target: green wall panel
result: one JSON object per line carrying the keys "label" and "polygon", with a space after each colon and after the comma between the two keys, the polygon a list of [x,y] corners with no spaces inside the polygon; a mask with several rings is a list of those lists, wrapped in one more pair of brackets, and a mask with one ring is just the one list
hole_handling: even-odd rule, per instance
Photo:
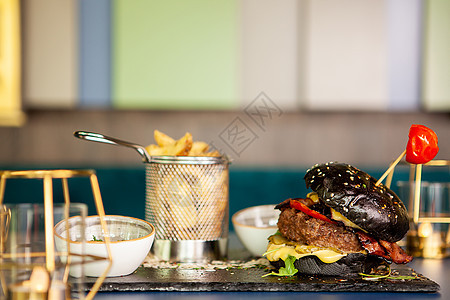
{"label": "green wall panel", "polygon": [[449,32],[450,26],[450,0],[429,0],[426,2],[425,15],[425,29],[424,62],[423,71],[424,75],[423,84],[423,99],[425,109],[429,111],[450,111],[450,36]]}
{"label": "green wall panel", "polygon": [[113,77],[112,82],[113,104],[115,108],[204,109],[236,108],[238,104],[238,53],[239,49],[238,26],[238,4],[236,0],[168,0],[164,1],[152,0],[115,0],[113,10]]}

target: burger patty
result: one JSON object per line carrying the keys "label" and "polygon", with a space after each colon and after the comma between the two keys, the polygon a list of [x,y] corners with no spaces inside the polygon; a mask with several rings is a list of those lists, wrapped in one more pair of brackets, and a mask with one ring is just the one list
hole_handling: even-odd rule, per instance
{"label": "burger patty", "polygon": [[330,247],[347,253],[364,251],[356,234],[345,229],[344,227],[326,222],[319,219],[313,218],[304,213],[293,208],[282,208],[278,222],[278,228],[280,233],[287,238],[291,240],[309,245],[314,245],[320,247]]}

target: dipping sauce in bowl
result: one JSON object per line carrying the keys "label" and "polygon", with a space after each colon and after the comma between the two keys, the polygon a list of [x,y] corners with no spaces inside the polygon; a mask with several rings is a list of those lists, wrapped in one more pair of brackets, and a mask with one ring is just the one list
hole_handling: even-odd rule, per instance
{"label": "dipping sauce in bowl", "polygon": [[268,243],[268,237],[277,232],[277,223],[280,212],[279,210],[275,210],[275,205],[261,205],[246,208],[235,213],[232,217],[232,222],[236,233],[240,241],[253,256],[259,257],[266,252]]}
{"label": "dipping sauce in bowl", "polygon": [[[142,263],[149,252],[154,240],[155,232],[153,225],[146,221],[132,217],[112,215],[105,215],[105,219],[110,240],[110,246],[112,261],[112,265],[107,275],[108,277],[121,276],[127,275],[133,273]],[[105,259],[96,261],[89,260],[89,256],[104,257],[108,257],[104,233],[101,226],[99,216],[90,216],[85,218],[84,231],[81,217],[73,217],[68,219],[68,222],[62,221],[57,224],[54,228],[55,240],[56,248],[60,251],[67,251],[68,245],[65,237],[69,235],[69,242],[70,252],[79,256],[74,256],[72,260],[75,262],[70,269],[70,275],[77,277],[82,276],[82,270],[79,261],[82,255],[88,257],[87,261],[83,265],[85,275],[92,277],[100,277],[107,267],[110,261]]]}

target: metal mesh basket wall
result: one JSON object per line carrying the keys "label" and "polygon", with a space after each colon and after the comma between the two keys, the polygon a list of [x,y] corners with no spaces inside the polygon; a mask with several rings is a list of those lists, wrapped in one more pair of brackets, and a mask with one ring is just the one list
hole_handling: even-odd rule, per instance
{"label": "metal mesh basket wall", "polygon": [[145,214],[146,220],[156,226],[156,239],[165,240],[196,240],[211,241],[226,237],[228,233],[229,195],[228,191],[229,183],[228,161],[213,157],[177,157],[169,159],[162,157],[160,159],[154,158],[151,162],[146,164],[146,209]]}

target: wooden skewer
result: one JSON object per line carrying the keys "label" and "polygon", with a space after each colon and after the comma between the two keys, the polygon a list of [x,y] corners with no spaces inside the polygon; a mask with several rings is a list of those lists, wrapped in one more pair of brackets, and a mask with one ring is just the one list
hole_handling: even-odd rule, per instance
{"label": "wooden skewer", "polygon": [[378,186],[384,179],[388,174],[392,172],[392,171],[395,167],[406,154],[406,150],[404,150],[400,156],[394,161],[386,171],[380,178],[376,183],[375,186]]}
{"label": "wooden skewer", "polygon": [[388,175],[386,178],[385,185],[388,188],[392,187],[391,186],[392,181],[395,170],[394,168]]}

